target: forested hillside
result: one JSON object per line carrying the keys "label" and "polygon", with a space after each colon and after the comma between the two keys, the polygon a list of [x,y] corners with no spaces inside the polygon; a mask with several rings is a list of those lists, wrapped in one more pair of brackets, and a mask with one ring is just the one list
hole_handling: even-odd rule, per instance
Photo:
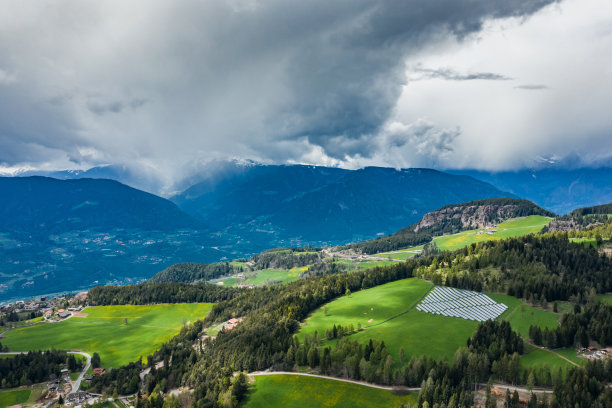
{"label": "forested hillside", "polygon": [[[610,378],[606,371],[589,365],[586,372],[579,368],[569,370],[565,382],[555,373],[551,381],[532,370],[527,379],[518,370],[517,360],[523,351],[522,340],[504,323],[492,322],[481,324],[463,349],[458,350],[452,363],[421,358],[403,362],[399,367],[390,360],[384,342],[373,338],[365,348],[352,340],[350,331],[331,348],[321,346],[317,336],[301,341],[294,335],[308,314],[332,299],[389,282],[414,276],[452,287],[503,292],[536,305],[545,302],[568,301],[576,305],[575,311],[565,316],[557,333],[540,335],[533,329],[530,334],[544,342],[553,337],[557,343],[544,343],[553,347],[564,346],[566,339],[582,338],[606,346],[612,341],[611,308],[597,303],[594,294],[612,291],[609,275],[612,270],[612,259],[592,248],[570,242],[565,234],[545,234],[476,244],[455,252],[415,259],[393,265],[350,274],[332,273],[283,285],[237,290],[232,297],[216,305],[203,322],[184,328],[180,335],[152,357],[154,361],[168,361],[171,355],[175,363],[147,376],[146,385],[152,396],[141,402],[145,406],[156,406],[160,391],[180,385],[195,387],[195,404],[202,407],[226,405],[223,401],[240,401],[245,397],[246,379],[233,373],[237,370],[291,370],[298,366],[308,366],[321,372],[382,383],[420,384],[419,406],[440,402],[471,405],[473,401],[473,391],[476,384],[491,379],[523,384],[526,380],[554,384],[554,394],[550,406],[563,407],[568,383],[579,385],[585,375],[593,385],[579,395],[571,396],[572,407],[605,406],[612,401],[612,394],[600,384]],[[244,320],[230,331],[222,331],[213,339],[198,340],[200,330],[239,315]],[[95,380],[99,391],[121,384],[121,376],[113,375]],[[131,296],[99,298],[132,301]],[[202,352],[198,352],[190,345],[195,342]],[[136,289],[118,289],[128,294]]]}

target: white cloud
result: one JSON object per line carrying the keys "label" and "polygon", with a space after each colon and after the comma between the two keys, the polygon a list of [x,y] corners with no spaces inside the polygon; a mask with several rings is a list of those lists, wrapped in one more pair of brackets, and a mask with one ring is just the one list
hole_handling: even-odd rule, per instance
{"label": "white cloud", "polygon": [[446,167],[514,168],[530,164],[539,156],[565,156],[577,153],[587,162],[612,156],[612,118],[609,114],[609,108],[612,104],[612,52],[612,36],[609,29],[612,25],[612,5],[606,0],[567,0],[558,5],[550,6],[528,19],[509,19],[488,23],[479,35],[455,45],[449,45],[443,53],[436,47],[408,60],[407,68],[419,64],[428,67],[451,67],[458,72],[495,72],[514,79],[513,81],[448,81],[438,77],[405,84],[394,119],[408,122],[425,116],[443,127],[460,127],[463,135],[456,143],[454,152],[442,162]]}
{"label": "white cloud", "polygon": [[[266,162],[296,162],[353,167],[365,165],[511,167],[537,156],[561,155],[574,148],[585,156],[610,153],[609,132],[611,23],[611,7],[604,0],[570,0],[539,10],[552,0],[518,0],[510,2],[473,1],[467,6],[453,0],[434,2],[410,1],[403,2],[355,0],[301,2],[288,0],[168,1],[75,0],[27,2],[0,0],[0,62],[0,121],[0,164],[6,167],[80,167],[102,163],[130,164],[161,174],[170,183],[205,160],[232,157],[250,158]],[[406,74],[404,67],[419,68],[418,79]],[[513,19],[491,20],[516,15]]]}

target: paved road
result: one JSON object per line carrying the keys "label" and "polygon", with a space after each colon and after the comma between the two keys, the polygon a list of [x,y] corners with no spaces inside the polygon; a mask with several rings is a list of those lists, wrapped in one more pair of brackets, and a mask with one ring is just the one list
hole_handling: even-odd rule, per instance
{"label": "paved road", "polygon": [[255,372],[247,374],[250,376],[280,375],[293,375],[314,377],[344,382],[380,389],[387,390],[417,391],[420,390],[420,387],[389,386],[380,385],[359,381],[328,376],[314,374],[293,372],[272,371],[268,372]]}
{"label": "paved road", "polygon": [[80,374],[79,375],[76,381],[72,383],[72,389],[70,393],[70,394],[74,393],[79,390],[81,382],[82,382],[84,376],[89,369],[91,365],[91,356],[88,354],[83,352],[75,351],[71,351],[70,354],[77,354],[86,357],[86,363],[84,368]]}

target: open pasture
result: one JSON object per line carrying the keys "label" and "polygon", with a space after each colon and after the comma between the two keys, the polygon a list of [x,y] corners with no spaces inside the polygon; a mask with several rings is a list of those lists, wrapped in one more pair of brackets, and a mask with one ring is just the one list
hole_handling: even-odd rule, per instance
{"label": "open pasture", "polygon": [[505,320],[509,322],[513,330],[520,334],[525,339],[529,339],[529,325],[552,329],[558,327],[558,320],[561,316],[552,312],[530,306],[526,304],[521,300],[511,296],[503,294],[489,294],[491,298],[508,306],[508,309],[502,314],[501,319]]}
{"label": "open pasture", "polygon": [[423,244],[419,246],[413,247],[403,250],[393,251],[376,254],[376,256],[400,260],[405,260],[413,257],[422,252],[423,248]]}
{"label": "open pasture", "polygon": [[609,294],[603,294],[597,295],[597,299],[609,305],[612,305],[612,294],[608,293]]}
{"label": "open pasture", "polygon": [[0,408],[20,404],[27,402],[30,397],[31,390],[27,388],[16,389],[3,391],[0,391]]}
{"label": "open pasture", "polygon": [[[313,334],[316,330],[323,339],[326,330],[332,328],[334,324],[346,327],[351,323],[356,330],[359,324],[365,329],[351,335],[350,339],[364,343],[371,339],[384,340],[387,350],[392,354],[394,361],[399,362],[400,351],[403,347],[407,358],[423,355],[438,359],[451,359],[458,348],[465,346],[467,340],[473,333],[478,324],[476,321],[428,313],[418,310],[416,305],[425,298],[432,286],[430,283],[413,278],[394,282],[353,293],[349,296],[343,296],[319,308],[306,319],[299,333],[300,339],[306,334]],[[527,339],[530,325],[553,328],[557,326],[558,314],[529,306],[519,299],[501,294],[486,295],[498,304],[502,303],[509,307],[496,319],[506,319],[517,332]],[[332,345],[336,340],[323,341],[323,345]],[[545,357],[555,360],[560,358],[551,354]]]}
{"label": "open pasture", "polygon": [[329,379],[294,375],[267,375],[254,377],[255,381],[245,404],[246,408],[273,407],[297,408],[322,407],[345,407],[349,408],[358,407],[400,407],[407,404],[412,404],[416,402],[416,392],[405,395],[397,395],[388,390],[372,388],[366,386]]}
{"label": "open pasture", "polygon": [[307,269],[305,266],[301,268],[293,268],[289,270],[275,269],[266,269],[258,271],[252,276],[245,280],[244,284],[258,286],[270,283],[288,283],[299,279],[299,274]]}
{"label": "open pasture", "polygon": [[522,355],[520,360],[521,370],[523,370],[535,367],[539,368],[547,366],[552,370],[557,370],[560,368],[564,371],[574,366],[568,360],[579,365],[584,365],[586,360],[577,356],[576,354],[576,350],[572,348],[558,349],[550,351],[537,348],[529,344],[526,348],[526,354]]}
{"label": "open pasture", "polygon": [[92,354],[98,351],[103,367],[117,367],[136,360],[141,356],[145,359],[157,349],[163,342],[167,341],[179,332],[183,322],[193,321],[204,318],[211,308],[213,304],[178,304],[109,306],[89,307],[82,311],[88,316],[84,318],[72,317],[57,323],[39,323],[33,326],[14,329],[4,334],[3,344],[7,345],[12,351],[23,351],[48,349],[79,350]]}
{"label": "open pasture", "polygon": [[300,336],[318,331],[320,336],[324,335],[326,329],[330,329],[334,324],[345,326],[351,324],[356,328],[360,325],[364,327],[380,323],[407,310],[419,301],[433,287],[430,283],[414,278],[392,282],[369,289],[355,292],[348,296],[343,296],[314,311],[306,320],[300,331]]}
{"label": "open pasture", "polygon": [[[350,336],[354,340],[365,343],[371,338],[384,341],[395,362],[399,361],[400,349],[404,348],[407,357],[424,355],[434,358],[444,358],[451,359],[458,348],[466,345],[466,341],[472,334],[478,322],[426,313],[416,310],[415,305],[421,301],[432,287],[430,283],[414,278],[394,282],[353,293],[349,296],[341,297],[316,310],[305,322],[298,335],[313,334],[316,330],[322,338],[326,329],[332,328],[334,324],[345,326],[352,324],[356,329],[360,323],[365,329]],[[331,344],[335,341],[328,341],[323,344]]]}

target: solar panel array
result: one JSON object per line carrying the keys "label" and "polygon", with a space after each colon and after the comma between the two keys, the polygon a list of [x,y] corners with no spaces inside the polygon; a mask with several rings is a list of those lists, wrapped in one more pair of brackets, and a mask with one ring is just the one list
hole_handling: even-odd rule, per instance
{"label": "solar panel array", "polygon": [[430,313],[453,317],[463,318],[468,320],[483,321],[494,319],[503,313],[507,308],[506,304],[497,303],[485,294],[474,291],[436,286],[416,308],[417,310]]}

